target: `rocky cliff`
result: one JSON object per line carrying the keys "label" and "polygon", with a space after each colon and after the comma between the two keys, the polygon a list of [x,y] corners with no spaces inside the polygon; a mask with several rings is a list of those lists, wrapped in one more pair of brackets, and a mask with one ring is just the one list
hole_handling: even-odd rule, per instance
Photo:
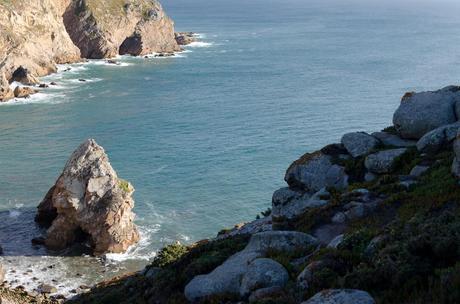
{"label": "rocky cliff", "polygon": [[181,50],[175,38],[173,22],[164,12],[159,2],[155,0],[23,0],[0,0],[0,101],[7,100],[13,96],[5,83],[3,76],[10,82],[16,80],[14,74],[20,67],[22,72],[27,71],[26,76],[21,78],[22,82],[29,85],[39,82],[36,78],[56,71],[56,64],[76,62],[84,58],[106,58],[122,54],[141,55],[155,52],[162,53],[169,53]]}
{"label": "rocky cliff", "polygon": [[274,191],[271,212],[263,212],[264,218],[223,231],[214,239],[201,241],[190,246],[173,244],[162,249],[152,263],[141,272],[95,285],[91,292],[74,299],[70,303],[107,303],[117,298],[121,303],[262,303],[313,304],[320,303],[363,304],[386,303],[459,303],[460,261],[460,124],[457,112],[460,107],[460,91],[458,86],[450,86],[437,91],[405,94],[394,116],[393,125],[381,131],[372,133],[356,132],[345,134],[340,142],[326,146],[318,151],[306,153],[290,165],[284,176],[288,186]]}

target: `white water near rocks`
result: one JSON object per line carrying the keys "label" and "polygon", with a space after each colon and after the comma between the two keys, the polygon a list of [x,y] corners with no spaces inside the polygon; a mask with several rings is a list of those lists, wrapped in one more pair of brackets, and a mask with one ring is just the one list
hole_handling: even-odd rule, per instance
{"label": "white water near rocks", "polygon": [[[13,286],[22,285],[31,290],[42,281],[57,286],[60,293],[70,294],[70,290],[116,275],[141,269],[162,246],[177,240],[186,243],[213,236],[220,230],[239,222],[252,220],[261,211],[269,207],[273,191],[282,186],[284,170],[301,154],[338,140],[343,133],[357,130],[376,131],[390,124],[392,114],[404,92],[435,89],[458,82],[460,56],[459,5],[453,2],[417,2],[337,1],[262,0],[244,1],[167,0],[162,4],[176,22],[177,30],[200,32],[200,40],[173,57],[156,58],[153,53],[149,58],[117,57],[118,65],[96,60],[60,67],[60,72],[43,78],[43,82],[58,83],[29,98],[0,105],[0,243],[4,250],[3,262],[8,270],[7,278]],[[141,233],[141,242],[124,254],[110,255],[101,259],[67,253],[66,257],[31,245],[30,239],[43,233],[33,223],[35,208],[58,176],[71,152],[87,137],[94,137],[106,150],[119,176],[130,181],[135,188],[137,222]]]}

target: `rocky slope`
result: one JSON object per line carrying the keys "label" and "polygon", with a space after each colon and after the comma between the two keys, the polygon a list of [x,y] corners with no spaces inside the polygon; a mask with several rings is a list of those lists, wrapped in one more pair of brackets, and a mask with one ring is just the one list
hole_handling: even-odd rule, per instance
{"label": "rocky slope", "polygon": [[106,58],[122,54],[141,55],[154,52],[169,53],[181,50],[175,38],[173,22],[165,13],[157,0],[45,0],[41,1],[31,0],[0,0],[0,102],[14,97],[5,82],[5,78],[10,82],[18,80],[26,85],[37,84],[37,77],[46,75],[56,71],[56,64],[76,62],[84,58]]}
{"label": "rocky slope", "polygon": [[271,214],[264,212],[265,218],[221,232],[216,239],[204,240],[190,246],[173,244],[162,249],[152,263],[141,272],[98,284],[90,292],[70,301],[72,303],[269,303],[305,304],[320,303],[362,304],[383,303],[458,303],[460,299],[460,185],[460,125],[456,111],[460,104],[460,88],[452,86],[437,91],[406,94],[394,116],[394,125],[376,133],[355,132],[344,135],[340,143],[329,145],[313,153],[308,153],[301,157],[288,168],[285,177],[288,187],[276,191],[273,196]]}

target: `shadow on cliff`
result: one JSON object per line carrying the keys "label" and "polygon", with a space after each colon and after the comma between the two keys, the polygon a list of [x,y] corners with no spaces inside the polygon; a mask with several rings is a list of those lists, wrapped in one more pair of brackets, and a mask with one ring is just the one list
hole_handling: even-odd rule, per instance
{"label": "shadow on cliff", "polygon": [[32,244],[32,239],[42,237],[46,234],[46,229],[41,227],[35,222],[36,208],[30,207],[26,207],[22,208],[16,208],[8,210],[0,211],[0,245],[3,250],[2,256],[6,257],[11,256],[80,256],[83,254],[91,254],[92,251],[90,247],[84,244],[84,236],[82,236],[82,242],[64,250],[60,251],[54,251],[46,249],[43,245]]}

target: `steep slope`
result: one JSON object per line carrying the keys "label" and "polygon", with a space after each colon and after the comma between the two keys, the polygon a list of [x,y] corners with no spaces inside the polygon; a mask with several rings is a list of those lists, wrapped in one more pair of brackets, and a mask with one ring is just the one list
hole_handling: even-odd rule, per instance
{"label": "steep slope", "polygon": [[25,66],[30,74],[36,76],[42,76],[56,71],[56,64],[74,62],[80,60],[80,51],[72,42],[62,22],[62,16],[69,3],[69,0],[45,0],[41,1],[33,0],[0,0],[0,69],[5,75],[7,79],[11,79],[12,75],[17,68],[21,66]]}

